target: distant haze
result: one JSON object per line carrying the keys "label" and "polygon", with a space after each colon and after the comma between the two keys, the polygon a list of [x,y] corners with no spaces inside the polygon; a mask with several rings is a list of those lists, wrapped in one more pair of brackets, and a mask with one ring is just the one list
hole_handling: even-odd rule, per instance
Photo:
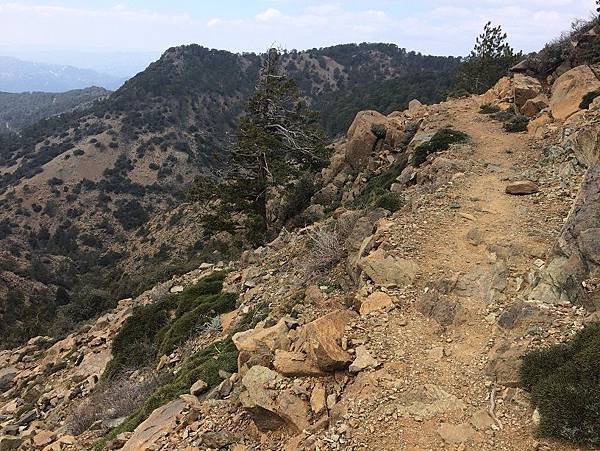
{"label": "distant haze", "polygon": [[28,0],[4,2],[0,0],[0,55],[13,55],[23,59],[88,68],[116,76],[130,76],[141,70],[168,47],[189,43],[233,51],[263,51],[274,43],[289,49],[304,49],[351,42],[391,42],[408,49],[436,55],[466,55],[472,47],[475,37],[488,19],[501,26],[508,32],[511,44],[518,50],[534,51],[570,27],[572,20],[589,18],[595,8],[594,0],[424,0],[418,2],[406,0],[331,0],[223,0],[216,2],[186,0],[124,1],[93,0],[82,2],[71,0]]}

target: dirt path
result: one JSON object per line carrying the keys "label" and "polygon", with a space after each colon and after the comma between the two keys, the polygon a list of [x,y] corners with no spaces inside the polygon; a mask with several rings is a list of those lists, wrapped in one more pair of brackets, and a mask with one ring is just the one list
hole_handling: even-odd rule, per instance
{"label": "dirt path", "polygon": [[[384,318],[364,319],[365,338],[376,357],[387,363],[386,370],[391,373],[390,383],[384,371],[373,374],[369,383],[385,388],[371,398],[356,401],[367,412],[356,416],[366,423],[360,438],[374,449],[405,450],[471,449],[476,450],[535,450],[539,446],[532,434],[532,410],[523,392],[513,386],[497,385],[487,372],[490,349],[505,339],[518,342],[520,337],[497,326],[498,314],[517,300],[519,287],[536,260],[551,246],[554,233],[548,233],[547,208],[536,196],[508,196],[504,191],[507,184],[541,156],[530,144],[528,134],[507,134],[499,123],[479,114],[475,101],[470,99],[449,104],[448,116],[454,128],[470,134],[470,145],[443,156],[463,161],[468,169],[445,188],[427,196],[427,201],[411,215],[397,215],[384,240],[387,252],[416,261],[422,270],[413,293],[397,293],[402,299],[402,308],[393,311]],[[456,314],[452,323],[444,327],[424,315],[417,300],[436,289],[440,291],[437,303],[443,303]],[[546,449],[575,449],[565,445],[545,443]],[[441,287],[453,285],[446,293]],[[495,418],[489,414],[492,406]]]}

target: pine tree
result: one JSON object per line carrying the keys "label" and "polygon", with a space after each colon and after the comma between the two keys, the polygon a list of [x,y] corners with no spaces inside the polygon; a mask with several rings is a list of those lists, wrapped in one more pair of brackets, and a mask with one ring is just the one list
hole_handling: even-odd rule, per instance
{"label": "pine tree", "polygon": [[488,22],[484,27],[484,31],[476,40],[474,48],[457,71],[457,88],[464,89],[472,93],[480,94],[491,88],[513,65],[517,63],[522,56],[521,52],[515,54],[513,49],[508,43],[507,38],[507,34],[503,32],[501,26],[492,26],[492,22]]}
{"label": "pine tree", "polygon": [[260,240],[272,236],[276,231],[276,216],[267,208],[274,188],[286,186],[306,172],[313,172],[323,166],[326,160],[325,134],[318,122],[318,115],[302,101],[297,84],[284,73],[282,65],[282,53],[276,49],[270,49],[266,55],[261,69],[254,94],[249,101],[245,116],[240,119],[237,136],[237,144],[233,150],[229,171],[224,182],[212,189],[205,179],[199,179],[191,198],[218,199],[221,211],[228,216],[233,212],[243,213],[255,232],[254,244],[258,244]]}

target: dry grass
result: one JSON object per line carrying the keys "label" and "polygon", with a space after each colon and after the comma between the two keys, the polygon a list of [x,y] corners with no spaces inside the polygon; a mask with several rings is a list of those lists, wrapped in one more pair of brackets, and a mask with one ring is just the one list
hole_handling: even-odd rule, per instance
{"label": "dry grass", "polygon": [[322,225],[309,230],[307,234],[309,241],[309,251],[306,260],[306,272],[310,278],[323,273],[337,265],[348,253],[346,242],[358,218],[358,215],[351,215],[348,217],[342,218],[332,225]]}
{"label": "dry grass", "polygon": [[98,384],[92,394],[81,402],[77,404],[66,420],[66,426],[69,432],[76,436],[86,431],[95,423],[125,417],[129,415],[142,405],[145,400],[161,383],[161,377],[154,372],[148,371],[144,377],[135,380],[124,378],[113,380],[104,380]]}

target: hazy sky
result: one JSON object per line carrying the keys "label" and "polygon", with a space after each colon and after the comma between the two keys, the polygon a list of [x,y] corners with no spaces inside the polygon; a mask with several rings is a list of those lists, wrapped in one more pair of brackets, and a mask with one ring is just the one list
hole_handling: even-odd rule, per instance
{"label": "hazy sky", "polygon": [[42,55],[47,52],[67,64],[77,64],[86,52],[143,52],[147,55],[161,52],[171,46],[187,43],[198,43],[209,47],[239,51],[262,51],[274,43],[289,49],[302,49],[349,42],[392,42],[406,48],[432,54],[461,55],[468,53],[484,23],[488,20],[503,26],[515,48],[527,51],[537,50],[546,42],[568,28],[575,18],[589,18],[594,8],[594,0],[418,0],[346,0],[342,1],[314,0],[133,0],[117,2],[102,0],[28,0],[7,2],[0,0],[0,54]]}

